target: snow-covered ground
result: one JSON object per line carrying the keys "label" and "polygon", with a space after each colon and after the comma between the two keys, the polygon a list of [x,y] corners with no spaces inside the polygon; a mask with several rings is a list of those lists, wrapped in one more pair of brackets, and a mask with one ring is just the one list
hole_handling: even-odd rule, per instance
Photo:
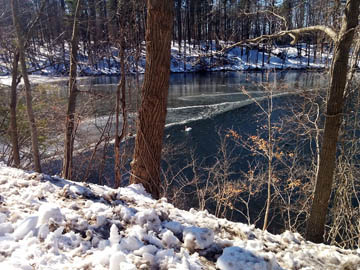
{"label": "snow-covered ground", "polygon": [[[249,47],[247,51],[245,47],[236,47],[228,51],[222,56],[216,53],[215,46],[215,41],[210,49],[204,44],[200,46],[187,45],[179,47],[177,43],[173,44],[171,48],[171,72],[219,71],[223,70],[232,71],[278,69],[316,69],[326,67],[330,65],[332,55],[326,50],[321,55],[318,47],[317,52],[317,57],[314,59],[314,52],[315,48],[312,44],[309,50],[309,54],[306,53],[306,44],[301,44],[297,46],[274,46],[269,50],[264,51],[255,47]],[[89,57],[80,50],[78,61],[78,74],[82,76],[105,75],[118,75],[120,72],[120,66],[117,48],[111,48],[105,53],[99,53],[99,57],[93,56]],[[41,53],[31,56],[32,61],[29,64],[29,72],[33,74],[51,76],[63,76],[68,72],[69,60],[68,48],[66,48],[65,55],[63,55],[63,50],[59,48],[51,53],[42,48]],[[145,51],[142,51],[137,62],[131,55],[128,59],[130,72],[134,72],[144,73],[145,69]],[[11,63],[8,58],[0,54],[0,76],[9,76],[11,72]],[[222,47],[228,46],[223,42],[219,42]]]}
{"label": "snow-covered ground", "polygon": [[56,177],[26,172],[0,165],[0,269],[5,270],[20,269],[24,270],[43,269],[106,269],[115,270],[146,269],[203,269],[240,270],[301,269],[305,270],[360,269],[360,250],[345,250],[332,246],[307,242],[298,234],[287,231],[280,235],[274,235],[247,225],[216,218],[208,213],[194,210],[184,211],[176,208],[164,199],[154,200],[146,193],[141,185],[134,185],[124,188],[114,189],[104,186],[76,183]]}

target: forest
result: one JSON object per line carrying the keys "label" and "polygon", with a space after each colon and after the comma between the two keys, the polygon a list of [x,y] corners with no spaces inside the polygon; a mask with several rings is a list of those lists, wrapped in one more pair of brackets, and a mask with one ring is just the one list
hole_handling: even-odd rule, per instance
{"label": "forest", "polygon": [[[165,197],[177,207],[205,209],[217,216],[244,222],[276,232],[287,230],[298,231],[309,241],[330,243],[346,248],[358,248],[360,243],[360,180],[359,129],[360,97],[358,89],[358,59],[360,51],[359,1],[287,0],[146,0],[0,0],[0,80],[0,88],[3,98],[0,105],[0,161],[6,165],[42,173],[54,172],[53,167],[65,179],[109,185],[116,188],[139,182],[154,199]],[[242,71],[262,72],[264,78],[271,72],[298,69],[302,72],[321,72],[326,78],[326,84],[319,89],[297,89],[289,96],[289,87],[267,81],[256,86],[262,97],[254,96],[245,86],[237,91],[257,110],[255,134],[244,134],[236,126],[217,131],[217,155],[210,158],[201,158],[185,146],[168,144],[174,136],[168,132],[176,128],[166,126],[167,114],[177,110],[168,106],[172,72],[199,72],[207,74],[213,72]],[[85,76],[105,76],[118,75],[115,88],[109,93],[96,91],[96,85],[82,83]],[[181,124],[181,132],[188,141],[194,128]],[[66,97],[57,94],[61,84],[56,81],[65,81]],[[240,166],[237,159],[245,151],[249,157]],[[84,130],[91,122],[96,135]],[[184,110],[197,109],[198,103]],[[112,109],[105,112],[106,105]]]}
{"label": "forest", "polygon": [[[186,55],[191,53],[191,49],[201,45],[204,52],[221,49],[224,45],[254,38],[264,35],[271,35],[285,29],[293,29],[319,25],[330,25],[335,28],[339,28],[344,3],[340,1],[237,1],[225,0],[221,1],[177,0],[174,3],[174,10],[172,34],[172,44],[177,43],[181,52]],[[109,67],[116,65],[120,69],[119,59],[114,61],[114,53],[111,48],[118,48],[122,45],[133,58],[133,66],[139,60],[142,42],[145,42],[146,16],[146,1],[128,1],[92,0],[82,2],[78,15],[79,23],[78,38],[80,46],[78,51],[88,56],[89,65],[98,65],[100,59],[105,60]],[[29,1],[21,2],[19,8],[19,18],[24,32],[30,32],[27,47],[27,52],[32,72],[46,68],[39,63],[39,57],[49,60],[43,65],[51,65],[60,72],[65,74],[69,72],[69,62],[65,52],[71,39],[73,18],[76,6],[76,1]],[[13,52],[12,45],[9,41],[14,33],[10,8],[10,1],[2,1],[1,28],[1,47],[8,52]],[[319,31],[309,35],[301,36],[298,43],[304,42],[308,46],[313,45],[319,48],[312,50],[315,55],[334,45],[324,32]],[[244,47],[247,54],[251,46],[260,46],[262,50],[270,50],[273,45],[290,44],[291,37],[284,37],[259,43],[255,42]],[[2,53],[3,61],[10,66],[11,60],[9,53]],[[7,68],[4,72],[9,73],[11,69]]]}

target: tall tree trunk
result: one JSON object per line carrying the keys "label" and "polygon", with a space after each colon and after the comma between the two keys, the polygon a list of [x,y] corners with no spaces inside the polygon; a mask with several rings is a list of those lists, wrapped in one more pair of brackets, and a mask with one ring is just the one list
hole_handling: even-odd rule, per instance
{"label": "tall tree trunk", "polygon": [[[116,107],[115,114],[116,124],[114,149],[115,155],[114,169],[115,173],[115,188],[118,188],[121,184],[121,167],[120,146],[121,142],[125,135],[127,127],[126,103],[126,97],[125,64],[125,57],[124,40],[121,41],[120,49],[121,79],[117,87],[116,98]],[[119,118],[120,116],[120,109],[122,113],[123,122],[121,131],[119,134],[120,124]]]}
{"label": "tall tree trunk", "polygon": [[182,25],[181,14],[182,4],[182,0],[177,0],[176,19],[177,17],[177,30],[178,34],[177,34],[179,50],[180,50],[181,46],[182,36]]}
{"label": "tall tree trunk", "polygon": [[65,0],[60,0],[61,7],[64,12],[65,10]]}
{"label": "tall tree trunk", "polygon": [[109,40],[108,36],[109,30],[108,32],[107,13],[106,1],[104,0],[99,0],[95,2],[97,2],[99,11],[99,32],[98,30],[99,37],[101,41],[107,41]]}
{"label": "tall tree trunk", "polygon": [[131,174],[130,183],[142,183],[146,190],[153,195],[154,198],[158,198],[160,194],[161,179],[160,178],[160,166],[162,145],[165,122],[170,70],[170,53],[171,33],[173,21],[173,1],[155,0],[148,0],[147,26],[146,33],[146,69],[144,81],[142,88],[142,101],[137,122],[137,133],[133,160],[131,163]]}
{"label": "tall tree trunk", "polygon": [[[251,23],[251,19],[247,16],[246,15],[243,21],[242,39],[249,39],[250,35]],[[246,0],[245,2],[245,6],[244,8],[246,13],[249,13],[251,8],[250,6],[251,4],[249,0]]]}
{"label": "tall tree trunk", "polygon": [[19,54],[17,50],[14,54],[13,62],[12,67],[12,81],[11,85],[10,104],[10,119],[9,134],[11,139],[12,147],[12,153],[13,165],[18,168],[20,167],[20,153],[18,140],[17,119],[16,111],[17,103],[17,96],[18,74],[18,70]]}
{"label": "tall tree trunk", "polygon": [[320,161],[311,213],[307,224],[306,237],[309,240],[315,242],[322,242],[323,238],[327,212],[336,163],[336,147],[338,138],[338,134],[342,118],[343,105],[344,101],[344,93],[346,82],[348,67],[348,63],[349,53],[353,38],[355,29],[358,24],[359,6],[360,0],[348,0],[346,4],[345,13],[342,21],[342,25],[337,39],[337,43],[335,47],[331,72],[331,81],[328,96],[324,134],[320,156]]}
{"label": "tall tree trunk", "polygon": [[32,104],[32,96],[30,82],[28,76],[25,59],[25,53],[24,42],[25,44],[24,38],[25,36],[21,27],[18,16],[19,13],[18,2],[17,0],[11,0],[12,16],[13,22],[16,30],[17,40],[17,45],[21,70],[25,87],[26,104],[29,123],[30,124],[30,128],[32,147],[32,152],[34,163],[34,168],[36,172],[41,172],[40,156],[38,142],[37,128],[33,111]]}
{"label": "tall tree trunk", "polygon": [[78,26],[79,24],[78,19],[80,11],[81,0],[77,0],[73,23],[73,28],[71,42],[70,67],[70,73],[68,95],[68,101],[65,126],[65,137],[64,154],[62,176],[67,179],[71,179],[72,175],[73,163],[73,156],[75,133],[75,120],[76,102],[78,91],[76,82],[77,76],[77,65],[78,43]]}
{"label": "tall tree trunk", "polygon": [[110,40],[115,40],[117,35],[118,30],[119,31],[118,27],[119,25],[116,14],[118,9],[118,1],[116,0],[110,0],[112,1],[108,1],[107,6],[108,6],[107,9],[108,10],[107,15],[107,22],[109,31],[108,34],[108,38],[110,38]]}
{"label": "tall tree trunk", "polygon": [[[189,47],[189,53],[190,53],[191,35],[191,25],[192,25],[190,21],[191,16],[190,12],[191,8],[190,9],[191,0],[186,0],[186,12],[185,10],[186,16],[186,21],[187,39]],[[186,43],[185,46],[184,53],[186,49]],[[183,39],[186,40],[186,38]]]}
{"label": "tall tree trunk", "polygon": [[226,43],[228,41],[228,37],[227,20],[227,0],[223,0],[223,15],[224,13],[223,20],[224,20],[223,23],[223,27],[224,39]]}
{"label": "tall tree trunk", "polygon": [[[95,0],[88,0],[89,12],[88,20],[89,36],[89,43],[93,42],[93,47],[96,48],[97,46],[97,36],[98,38],[96,23],[96,9]],[[91,50],[93,49],[91,45]]]}

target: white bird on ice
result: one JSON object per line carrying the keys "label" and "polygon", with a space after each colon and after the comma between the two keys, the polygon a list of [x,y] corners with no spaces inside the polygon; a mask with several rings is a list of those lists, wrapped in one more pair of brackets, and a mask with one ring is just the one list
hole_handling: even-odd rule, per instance
{"label": "white bird on ice", "polygon": [[191,127],[187,127],[186,124],[184,130],[185,132],[189,132],[193,129]]}

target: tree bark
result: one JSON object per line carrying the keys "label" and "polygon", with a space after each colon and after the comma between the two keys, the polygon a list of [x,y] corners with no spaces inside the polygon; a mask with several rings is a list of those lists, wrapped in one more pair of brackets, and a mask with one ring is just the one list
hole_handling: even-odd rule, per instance
{"label": "tree bark", "polygon": [[336,163],[336,147],[338,138],[338,134],[342,118],[343,105],[344,101],[344,93],[346,82],[348,67],[349,52],[353,39],[355,28],[358,24],[359,7],[360,1],[356,0],[348,0],[346,4],[345,13],[342,22],[342,26],[337,38],[336,46],[334,52],[333,61],[331,71],[331,81],[328,96],[324,134],[320,156],[320,161],[312,207],[307,225],[306,235],[306,239],[318,243],[323,242],[323,238],[327,212]]}
{"label": "tree bark", "polygon": [[32,96],[30,82],[28,76],[25,58],[25,52],[24,43],[25,45],[24,36],[25,36],[22,29],[17,15],[19,14],[18,1],[16,0],[11,0],[12,16],[14,25],[16,30],[17,40],[17,45],[21,70],[25,87],[26,104],[29,123],[30,124],[30,128],[32,147],[32,152],[34,163],[34,168],[36,172],[41,172],[40,154],[39,152],[38,139],[37,128],[33,111],[32,104]]}
{"label": "tree bark", "polygon": [[79,17],[81,0],[77,0],[76,10],[75,11],[73,25],[73,29],[71,41],[70,68],[70,73],[68,95],[68,99],[65,128],[65,135],[64,156],[63,165],[62,176],[67,179],[71,179],[72,175],[73,163],[73,156],[75,133],[75,123],[76,101],[78,92],[76,80],[77,78],[77,66],[78,44],[78,24],[79,26],[78,17]]}
{"label": "tree bark", "polygon": [[131,163],[131,174],[130,183],[142,183],[146,189],[155,198],[159,198],[160,194],[161,181],[160,176],[160,166],[162,145],[165,122],[170,70],[170,46],[172,34],[173,14],[173,1],[155,0],[148,0],[146,39],[146,49],[147,53],[146,60],[146,69],[144,81],[142,88],[142,99],[137,122],[137,133],[133,160]]}
{"label": "tree bark", "polygon": [[9,134],[11,139],[12,147],[12,153],[13,165],[18,168],[20,167],[20,153],[18,140],[17,119],[16,111],[17,105],[17,95],[18,75],[18,71],[19,53],[16,51],[14,54],[13,62],[12,67],[12,79],[10,99],[10,119]]}

